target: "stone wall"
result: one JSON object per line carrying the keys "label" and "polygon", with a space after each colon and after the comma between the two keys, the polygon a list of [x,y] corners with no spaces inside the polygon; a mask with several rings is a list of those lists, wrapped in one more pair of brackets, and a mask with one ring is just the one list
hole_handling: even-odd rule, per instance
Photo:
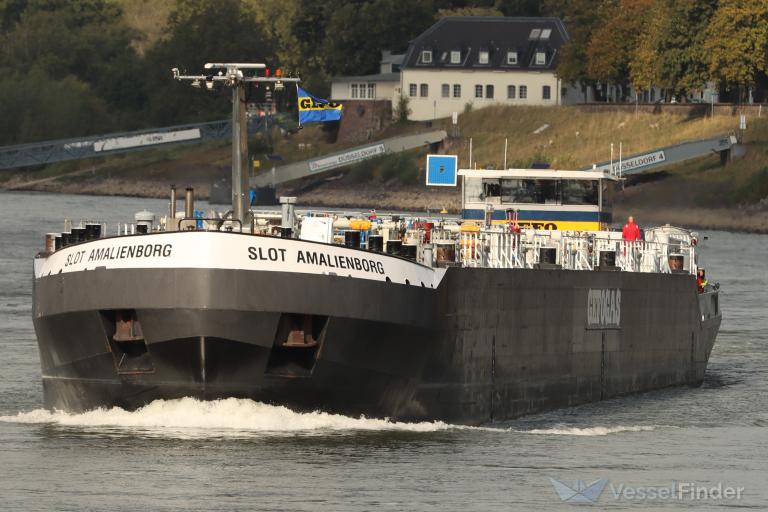
{"label": "stone wall", "polygon": [[382,100],[348,100],[343,102],[344,112],[339,128],[337,142],[346,143],[363,142],[376,139],[376,134],[392,122],[392,106],[390,101]]}

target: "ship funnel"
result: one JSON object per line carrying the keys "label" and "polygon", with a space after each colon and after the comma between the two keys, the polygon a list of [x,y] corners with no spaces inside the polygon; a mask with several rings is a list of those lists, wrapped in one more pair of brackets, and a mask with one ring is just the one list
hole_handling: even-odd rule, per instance
{"label": "ship funnel", "polygon": [[281,227],[281,236],[284,238],[291,238],[294,224],[296,197],[280,197],[280,201],[282,214]]}

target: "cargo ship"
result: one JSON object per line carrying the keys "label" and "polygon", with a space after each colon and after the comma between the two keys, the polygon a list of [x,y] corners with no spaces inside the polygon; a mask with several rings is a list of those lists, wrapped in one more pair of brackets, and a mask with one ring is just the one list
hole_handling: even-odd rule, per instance
{"label": "cargo ship", "polygon": [[40,353],[45,407],[73,411],[116,406],[132,410],[154,401],[189,396],[207,400],[231,397],[247,398],[303,411],[320,410],[347,415],[478,424],[660,388],[701,384],[720,323],[719,288],[700,279],[695,233],[668,226],[646,229],[642,240],[624,240],[620,232],[610,231],[612,190],[617,180],[610,172],[527,169],[460,170],[463,209],[460,216],[395,215],[310,211],[298,208],[294,198],[281,198],[281,210],[255,210],[247,204],[247,182],[242,173],[247,152],[243,115],[244,84],[250,80],[273,85],[282,78],[247,75],[259,65],[210,64],[218,74],[176,78],[223,83],[233,88],[233,210],[201,216],[195,214],[193,189],[186,189],[181,210],[173,187],[167,213],[139,212],[131,223],[112,226],[89,221],[46,236],[46,247],[34,259],[33,318]]}

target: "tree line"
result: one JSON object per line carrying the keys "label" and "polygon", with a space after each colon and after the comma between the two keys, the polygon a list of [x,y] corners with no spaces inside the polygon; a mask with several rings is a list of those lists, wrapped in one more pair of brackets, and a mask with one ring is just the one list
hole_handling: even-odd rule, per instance
{"label": "tree line", "polygon": [[[768,2],[761,0],[218,0],[0,0],[0,145],[223,118],[229,110],[225,92],[205,93],[170,80],[172,66],[196,73],[206,61],[260,61],[301,76],[307,89],[320,95],[328,94],[331,76],[376,73],[381,50],[406,51],[408,42],[444,15],[559,16],[565,21],[572,40],[562,51],[558,73],[567,81],[589,85],[602,84],[633,85],[642,90],[654,85],[676,95],[695,90],[712,79],[724,90],[743,96],[747,88],[765,83],[768,36]],[[143,26],[159,20],[159,28],[152,41]]]}

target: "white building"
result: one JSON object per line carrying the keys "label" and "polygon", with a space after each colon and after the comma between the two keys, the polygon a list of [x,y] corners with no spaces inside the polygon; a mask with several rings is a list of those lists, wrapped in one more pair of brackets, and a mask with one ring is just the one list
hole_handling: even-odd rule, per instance
{"label": "white building", "polygon": [[400,94],[400,67],[404,58],[403,54],[395,55],[388,51],[383,51],[380,63],[380,74],[357,76],[340,76],[332,78],[331,89],[331,100],[336,101],[363,100],[386,100],[394,103]]}
{"label": "white building", "polygon": [[[447,17],[440,20],[411,42],[402,64],[400,76],[400,92],[409,98],[410,120],[422,121],[448,117],[454,112],[463,112],[468,104],[474,109],[496,104],[515,105],[556,105],[581,101],[582,95],[578,89],[563,83],[556,73],[559,51],[570,38],[561,20],[556,18],[468,17]],[[393,91],[396,100],[397,92],[396,87]]]}

